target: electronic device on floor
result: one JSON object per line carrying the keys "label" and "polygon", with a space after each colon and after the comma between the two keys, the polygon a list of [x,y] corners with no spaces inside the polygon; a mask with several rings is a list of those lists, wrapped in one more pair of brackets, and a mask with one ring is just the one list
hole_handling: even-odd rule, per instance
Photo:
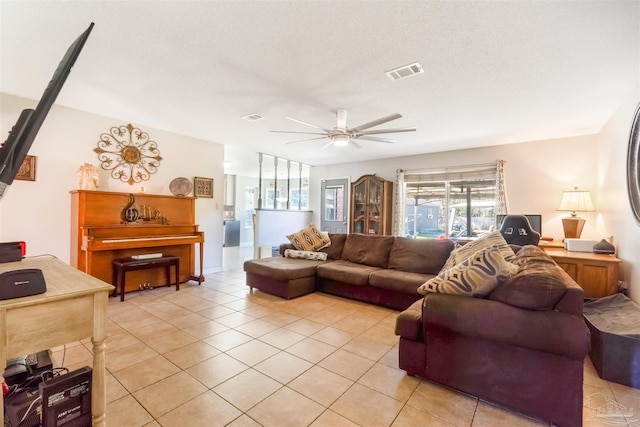
{"label": "electronic device on floor", "polygon": [[92,369],[86,366],[74,371],[45,380],[46,375],[32,376],[18,393],[7,395],[4,400],[5,415],[9,423],[9,427],[86,427],[92,424],[91,405]]}
{"label": "electronic device on floor", "polygon": [[51,371],[53,367],[51,359],[48,351],[44,350],[39,352],[8,360],[5,370],[4,376],[6,384],[10,386],[20,384],[27,380],[28,377],[36,376],[46,371]]}

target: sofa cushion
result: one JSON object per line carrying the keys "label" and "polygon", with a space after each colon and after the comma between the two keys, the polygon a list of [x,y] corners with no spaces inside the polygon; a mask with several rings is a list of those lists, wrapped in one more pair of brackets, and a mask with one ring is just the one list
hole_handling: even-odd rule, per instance
{"label": "sofa cushion", "polygon": [[326,252],[328,256],[328,259],[335,260],[341,259],[344,244],[346,240],[347,234],[341,233],[329,233],[329,237],[332,245],[321,249],[322,252]]}
{"label": "sofa cushion", "polygon": [[296,249],[307,251],[316,251],[325,247],[326,247],[332,243],[327,233],[323,232],[314,224],[310,224],[298,232],[286,236]]}
{"label": "sofa cushion", "polygon": [[318,265],[317,274],[318,277],[331,280],[350,285],[368,285],[369,277],[372,272],[380,270],[379,268],[354,263],[342,260],[338,260],[324,264]]}
{"label": "sofa cushion", "polygon": [[266,257],[268,258],[254,259],[245,261],[244,266],[244,271],[250,273],[262,276],[266,276],[277,280],[284,281],[314,276],[319,265],[319,261],[300,259],[295,259],[280,257]]}
{"label": "sofa cushion", "polygon": [[522,248],[516,255],[512,262],[521,268],[519,272],[502,283],[491,293],[490,299],[503,302],[510,305],[526,309],[537,310],[551,310],[567,291],[567,285],[568,275],[541,249],[536,246],[529,245]]}
{"label": "sofa cushion", "polygon": [[327,253],[323,252],[305,251],[293,249],[286,249],[284,255],[286,258],[301,259],[306,259],[320,261],[325,261],[327,258]]}
{"label": "sofa cushion", "polygon": [[425,295],[430,292],[463,295],[478,297],[487,297],[500,282],[518,272],[519,267],[505,260],[503,256],[499,244],[479,250],[461,263],[441,273],[418,288],[418,292]]}
{"label": "sofa cushion", "polygon": [[429,274],[438,274],[453,249],[454,245],[453,241],[449,240],[429,239],[414,239],[403,237],[395,237],[389,257],[388,268],[398,270],[409,272]]}
{"label": "sofa cushion", "polygon": [[417,288],[421,285],[435,276],[436,275],[401,271],[389,269],[383,269],[371,273],[369,280],[369,285],[375,287],[382,289],[386,289],[399,292],[418,295]]}
{"label": "sofa cushion", "polygon": [[497,245],[505,260],[509,261],[515,257],[514,252],[498,230],[493,232],[487,233],[475,240],[457,248],[451,252],[451,253],[445,264],[440,272],[443,272],[462,262],[476,252],[482,249]]}
{"label": "sofa cushion", "polygon": [[387,268],[388,263],[389,253],[394,241],[394,236],[379,236],[359,234],[348,234],[345,243],[342,253],[342,260],[373,267]]}

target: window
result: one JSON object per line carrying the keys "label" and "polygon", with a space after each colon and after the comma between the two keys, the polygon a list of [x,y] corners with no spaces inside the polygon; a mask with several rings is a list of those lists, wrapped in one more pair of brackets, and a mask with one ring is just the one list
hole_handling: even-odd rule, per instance
{"label": "window", "polygon": [[456,239],[477,237],[495,228],[496,207],[496,172],[495,165],[480,167],[471,167],[460,170],[447,170],[412,172],[407,171],[404,176],[405,187],[404,191],[405,197],[405,236],[417,238],[447,238]]}
{"label": "window", "polygon": [[309,189],[309,184],[310,166],[297,162],[284,159],[261,153],[258,153],[260,174],[259,178],[258,205],[258,209],[295,210],[309,210],[309,205],[308,197]]}

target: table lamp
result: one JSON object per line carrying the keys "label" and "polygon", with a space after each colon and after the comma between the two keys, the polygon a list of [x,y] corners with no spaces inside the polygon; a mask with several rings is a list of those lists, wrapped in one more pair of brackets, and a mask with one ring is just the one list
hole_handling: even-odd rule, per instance
{"label": "table lamp", "polygon": [[574,190],[564,191],[562,199],[557,209],[559,211],[571,211],[571,216],[562,219],[565,239],[568,238],[580,238],[585,223],[585,219],[578,217],[576,212],[596,211],[591,200],[590,191],[579,191],[577,186]]}

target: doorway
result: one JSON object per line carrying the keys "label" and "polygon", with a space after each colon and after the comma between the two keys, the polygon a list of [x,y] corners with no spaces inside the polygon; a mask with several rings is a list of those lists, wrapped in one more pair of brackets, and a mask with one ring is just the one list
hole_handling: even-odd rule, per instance
{"label": "doorway", "polygon": [[348,233],[349,189],[349,178],[338,178],[334,179],[321,180],[321,219],[320,226],[322,231],[333,233]]}

